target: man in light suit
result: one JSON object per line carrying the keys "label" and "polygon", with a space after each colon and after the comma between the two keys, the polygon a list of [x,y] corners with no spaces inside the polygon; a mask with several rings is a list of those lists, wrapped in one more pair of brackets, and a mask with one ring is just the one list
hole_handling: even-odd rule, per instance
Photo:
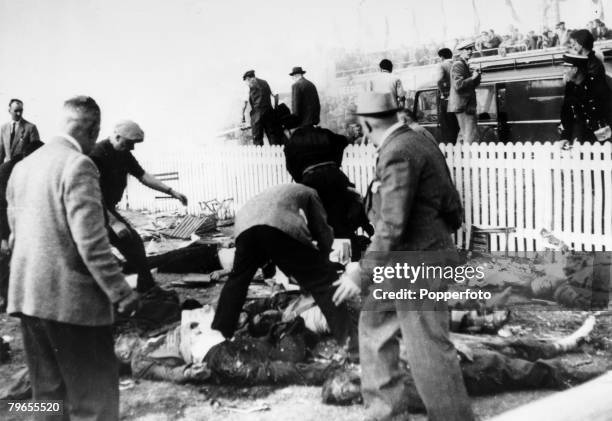
{"label": "man in light suit", "polygon": [[477,101],[475,89],[480,84],[481,78],[480,72],[476,71],[471,72],[468,62],[473,53],[474,47],[474,41],[466,41],[458,46],[459,55],[454,61],[451,68],[451,86],[448,107],[448,111],[455,113],[460,129],[459,135],[463,137],[463,143],[469,144],[477,140],[478,135],[477,120]]}
{"label": "man in light suit", "polygon": [[365,93],[359,98],[357,112],[368,136],[378,149],[375,176],[366,203],[375,232],[370,245],[361,261],[348,264],[345,275],[338,281],[334,301],[338,304],[363,289],[365,293],[359,324],[359,337],[362,392],[368,420],[408,419],[408,398],[399,363],[399,345],[397,336],[400,331],[413,378],[431,421],[465,421],[474,419],[460,369],[456,351],[449,338],[449,324],[446,303],[427,299],[404,299],[380,296],[381,291],[397,293],[409,288],[414,293],[425,287],[430,291],[444,290],[442,279],[388,279],[381,283],[374,284],[376,268],[389,269],[407,263],[412,267],[424,264],[431,266],[456,264],[459,258],[450,233],[461,223],[461,204],[442,154],[435,143],[427,140],[398,120],[396,100],[389,94]]}
{"label": "man in light suit", "polygon": [[64,102],[62,132],[15,166],[7,188],[8,216],[11,233],[12,252],[7,313],[20,317],[25,351],[34,400],[62,400],[69,419],[118,420],[118,370],[113,343],[112,328],[115,303],[121,313],[137,309],[138,296],[127,284],[111,252],[105,227],[98,172],[95,165],[87,155],[93,147],[100,128],[100,109],[92,98],[80,96]]}
{"label": "man in light suit", "polygon": [[18,99],[11,99],[9,103],[9,113],[11,116],[11,121],[3,125],[0,129],[0,164],[8,161],[14,156],[22,154],[26,147],[31,143],[40,141],[39,133],[35,125],[22,118],[23,110],[23,102]]}
{"label": "man in light suit", "polygon": [[301,127],[318,125],[320,121],[320,103],[318,93],[314,84],[302,76],[307,72],[298,66],[293,68],[289,75],[293,77],[294,81],[292,88],[292,103],[291,112],[296,118],[294,123],[296,127]]}

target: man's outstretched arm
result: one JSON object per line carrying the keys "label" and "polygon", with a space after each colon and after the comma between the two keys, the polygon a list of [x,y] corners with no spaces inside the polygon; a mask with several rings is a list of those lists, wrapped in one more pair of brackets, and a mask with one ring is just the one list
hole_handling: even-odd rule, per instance
{"label": "man's outstretched arm", "polygon": [[145,172],[139,179],[140,182],[146,186],[152,189],[169,195],[180,201],[185,207],[189,203],[187,197],[183,194],[174,190],[158,179],[154,176],[150,174]]}

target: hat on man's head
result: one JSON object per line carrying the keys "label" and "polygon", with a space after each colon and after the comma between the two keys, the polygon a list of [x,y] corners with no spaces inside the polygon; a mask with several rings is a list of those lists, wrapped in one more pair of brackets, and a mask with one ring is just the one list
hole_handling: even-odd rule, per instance
{"label": "hat on man's head", "polygon": [[251,77],[255,77],[255,71],[253,70],[249,70],[245,72],[243,76],[243,81]]}
{"label": "hat on man's head", "polygon": [[120,136],[126,139],[136,142],[142,142],[144,139],[144,133],[138,124],[130,120],[121,120],[115,125],[114,132]]}
{"label": "hat on man's head", "polygon": [[566,66],[577,67],[580,69],[586,69],[588,61],[588,57],[580,55],[574,54],[564,54],[563,57],[564,62],[563,65]]}
{"label": "hat on man's head", "polygon": [[390,93],[368,92],[362,92],[357,99],[357,109],[354,114],[360,116],[371,116],[375,117],[377,116],[381,117],[398,112],[402,108],[398,107],[396,99]]}
{"label": "hat on man's head", "polygon": [[565,22],[563,21],[558,22],[555,26],[555,28],[559,28],[560,26],[565,25]]}
{"label": "hat on man's head", "polygon": [[303,74],[307,72],[300,67],[301,66],[296,66],[295,68],[294,66],[290,74],[288,75],[292,76],[296,74]]}
{"label": "hat on man's head", "polygon": [[474,49],[475,47],[475,42],[472,40],[468,40],[465,40],[459,43],[456,48],[457,50]]}

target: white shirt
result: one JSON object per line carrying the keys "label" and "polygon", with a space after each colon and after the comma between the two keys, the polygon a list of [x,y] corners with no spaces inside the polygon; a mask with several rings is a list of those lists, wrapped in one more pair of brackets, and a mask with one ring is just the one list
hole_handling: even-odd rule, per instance
{"label": "white shirt", "polygon": [[77,148],[79,152],[83,153],[82,147],[81,146],[75,138],[70,135],[66,133],[61,133],[56,136],[61,137],[67,140],[71,143]]}
{"label": "white shirt", "polygon": [[398,121],[398,122],[389,127],[382,135],[380,143],[377,148],[377,151],[381,149],[384,143],[390,136],[390,135],[401,127],[405,125],[402,121]]}
{"label": "white shirt", "polygon": [[397,102],[397,97],[401,98],[406,96],[406,93],[403,87],[401,80],[396,76],[391,73],[387,72],[379,72],[370,83],[370,91],[374,92],[383,93],[390,93]]}

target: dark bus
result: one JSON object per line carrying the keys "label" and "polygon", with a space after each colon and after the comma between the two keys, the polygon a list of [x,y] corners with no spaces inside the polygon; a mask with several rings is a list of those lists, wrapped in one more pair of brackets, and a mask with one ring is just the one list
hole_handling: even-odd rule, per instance
{"label": "dark bus", "polygon": [[[563,51],[558,50],[522,53],[504,57],[489,57],[470,60],[470,67],[482,69],[482,80],[480,86],[476,89],[479,136],[481,142],[542,142],[559,140],[560,113],[564,94],[564,88],[562,59]],[[448,133],[442,132],[439,102],[439,92],[434,82],[420,87],[415,91],[413,110],[419,124],[425,127],[442,143],[456,143]],[[608,84],[612,89],[612,43],[595,44],[603,52]]]}

